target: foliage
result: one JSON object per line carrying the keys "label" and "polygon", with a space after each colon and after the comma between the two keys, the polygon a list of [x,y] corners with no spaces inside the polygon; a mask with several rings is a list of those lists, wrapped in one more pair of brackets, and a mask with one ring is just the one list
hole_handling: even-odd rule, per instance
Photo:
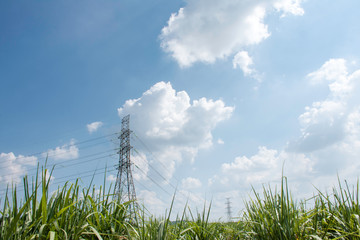
{"label": "foliage", "polygon": [[80,188],[77,180],[74,184],[67,183],[52,194],[48,193],[51,177],[47,169],[43,169],[40,177],[38,172],[30,185],[27,177],[23,178],[24,194],[22,199],[18,198],[16,186],[7,190],[5,196],[1,198],[2,205],[0,209],[0,239],[75,239],[159,239],[163,240],[176,239],[196,240],[213,239],[360,239],[359,181],[355,187],[350,187],[346,181],[344,186],[339,182],[338,188],[334,188],[331,194],[320,192],[310,200],[313,204],[311,208],[306,207],[306,201],[298,202],[294,201],[288,188],[287,179],[282,177],[280,190],[264,187],[262,196],[253,189],[253,198],[245,203],[246,209],[238,222],[210,222],[211,203],[203,208],[202,212],[194,214],[186,205],[181,217],[171,223],[170,216],[175,197],[175,194],[171,203],[169,212],[162,218],[146,217],[145,208],[138,207],[134,217],[129,211],[130,202],[119,203],[110,186],[106,191],[105,184],[98,192],[91,182],[88,188]]}

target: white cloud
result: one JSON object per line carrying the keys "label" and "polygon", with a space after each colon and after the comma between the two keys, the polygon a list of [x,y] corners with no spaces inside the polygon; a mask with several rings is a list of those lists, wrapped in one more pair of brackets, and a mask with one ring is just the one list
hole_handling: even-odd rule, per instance
{"label": "white cloud", "polygon": [[[181,217],[184,210],[187,212],[184,214],[190,218],[189,214],[188,207],[190,207],[192,212],[195,213],[204,206],[205,200],[199,192],[194,193],[184,189],[180,189],[172,194],[171,193],[164,195],[164,192],[160,193],[160,194],[154,191],[146,190],[140,190],[137,195],[137,199],[141,206],[145,206],[145,212],[148,212],[152,215],[159,217],[163,217],[168,214],[171,206],[171,215],[170,219],[175,220],[179,217]],[[175,199],[172,206],[172,201],[173,197]]]}
{"label": "white cloud", "polygon": [[130,114],[130,127],[149,147],[156,157],[156,161],[159,166],[153,166],[157,169],[168,179],[172,176],[175,170],[175,166],[185,160],[192,162],[200,149],[209,148],[212,144],[212,131],[217,124],[229,118],[235,108],[226,106],[222,100],[215,100],[203,98],[190,102],[190,98],[185,91],[176,92],[172,87],[170,83],[159,82],[146,91],[140,98],[126,101],[124,105],[118,109],[119,116]]}
{"label": "white cloud", "polygon": [[[304,152],[310,152],[319,150],[348,140],[350,135],[354,135],[350,131],[357,131],[356,126],[352,123],[357,111],[360,106],[360,100],[358,96],[360,77],[360,70],[354,72],[349,75],[346,65],[345,59],[330,59],[318,70],[308,75],[309,80],[313,83],[328,83],[329,93],[328,97],[324,100],[315,102],[310,107],[306,107],[304,113],[300,115],[299,119],[301,126],[301,137],[296,141],[289,143],[289,150]],[[348,128],[351,124],[351,130]]]}
{"label": "white cloud", "polygon": [[346,97],[347,97],[352,93],[354,86],[354,81],[353,76],[349,75],[348,72],[345,59],[331,59],[325,63],[320,69],[312,73],[308,74],[308,79],[309,77],[311,83],[316,84],[326,82],[330,82],[328,86],[329,86],[330,93],[329,97],[339,101],[344,101]]}
{"label": "white cloud", "polygon": [[236,200],[231,201],[234,212],[234,216],[238,216],[243,213],[237,212],[244,208],[243,204],[252,192],[252,188],[256,191],[261,193],[264,186],[273,188],[281,182],[282,173],[288,178],[288,182],[292,193],[297,197],[307,197],[315,191],[311,182],[317,174],[314,171],[314,162],[304,154],[300,153],[292,153],[281,150],[270,149],[261,145],[256,153],[251,156],[241,156],[237,157],[232,161],[227,163],[223,163],[219,172],[208,180],[208,186],[214,194],[213,198],[214,212],[215,216],[225,216],[225,200],[229,197]]}
{"label": "white cloud", "polygon": [[96,122],[92,122],[94,123],[87,124],[87,129],[90,134],[97,131],[97,130],[104,124],[100,121]]}
{"label": "white cloud", "polygon": [[235,68],[239,67],[243,72],[245,76],[248,76],[254,73],[255,71],[251,66],[253,65],[253,61],[251,57],[247,54],[249,53],[245,51],[240,51],[234,56],[233,61],[233,67]]}
{"label": "white cloud", "polygon": [[69,144],[64,144],[64,145],[60,147],[56,147],[55,149],[49,149],[46,154],[45,152],[43,155],[44,157],[48,157],[55,160],[65,160],[74,159],[78,158],[79,154],[79,150],[75,144],[75,140],[71,140]]}
{"label": "white cloud", "polygon": [[218,144],[223,145],[224,143],[224,141],[223,140],[219,138],[217,141]]}
{"label": "white cloud", "polygon": [[37,162],[37,157],[33,156],[25,157],[27,156],[20,155],[16,156],[14,153],[10,152],[11,153],[1,153],[0,156],[0,161],[1,165],[0,172],[0,183],[3,184],[19,183],[20,182],[22,177],[26,174],[26,170],[27,166],[35,166]]}
{"label": "white cloud", "polygon": [[204,198],[200,192],[193,192],[188,190],[182,189],[183,190],[179,190],[176,196],[176,203],[175,208],[178,210],[176,211],[181,213],[186,205],[187,202],[188,204],[188,206],[192,208],[193,214],[195,209],[197,212],[198,210],[203,208],[205,203],[206,203],[206,199]]}
{"label": "white cloud", "polygon": [[196,178],[189,177],[185,179],[182,179],[182,188],[187,189],[194,189],[199,188],[203,185],[202,184],[200,180]]}
{"label": "white cloud", "polygon": [[301,15],[305,14],[304,13],[304,11],[301,7],[301,2],[304,0],[281,0],[274,3],[274,7],[279,11],[283,11],[283,13],[282,17],[286,16],[286,14]]}
{"label": "white cloud", "polygon": [[106,180],[111,182],[115,182],[117,178],[115,175],[111,174],[107,176],[106,179]]}
{"label": "white cloud", "polygon": [[245,184],[244,186],[251,184],[265,183],[280,179],[283,161],[285,161],[285,170],[284,174],[300,184],[302,178],[308,183],[323,185],[327,183],[331,174],[342,174],[347,177],[357,176],[360,166],[358,159],[360,155],[360,97],[358,93],[360,89],[360,70],[349,73],[345,59],[330,59],[318,70],[307,75],[309,81],[315,84],[327,83],[330,94],[323,100],[314,102],[311,106],[305,108],[305,112],[300,115],[299,119],[301,126],[301,136],[295,141],[290,141],[284,150],[277,150],[260,147],[258,152],[250,157],[243,156],[235,158],[234,162],[222,164],[221,172],[209,180],[209,185],[213,186],[217,184],[228,186],[234,183]]}
{"label": "white cloud", "polygon": [[222,164],[221,171],[207,181],[209,186],[217,192],[214,201],[214,205],[221,206],[224,200],[218,197],[236,188],[240,192],[249,193],[252,185],[259,193],[264,184],[279,185],[284,163],[284,176],[287,176],[292,194],[301,199],[311,197],[316,191],[315,186],[320,189],[327,190],[331,187],[336,186],[337,174],[341,179],[345,179],[351,182],[358,177],[360,168],[360,94],[360,70],[350,71],[347,66],[347,62],[343,59],[330,59],[317,70],[307,75],[308,80],[319,87],[326,86],[329,90],[328,96],[322,100],[314,102],[299,116],[301,135],[296,141],[292,141],[280,150],[260,146],[258,152],[250,156],[238,156],[231,162]]}
{"label": "white cloud", "polygon": [[307,76],[313,84],[314,83],[320,83],[327,80],[328,81],[338,81],[342,79],[348,75],[345,59],[330,59],[321,66],[321,68],[314,72],[308,74]]}
{"label": "white cloud", "polygon": [[221,169],[221,174],[210,180],[210,183],[219,182],[223,185],[228,186],[235,184],[239,185],[240,187],[244,187],[252,185],[257,185],[269,182],[270,181],[278,181],[281,177],[283,165],[284,164],[285,174],[290,176],[293,178],[303,178],[313,172],[312,161],[303,154],[290,153],[283,151],[278,151],[273,149],[269,149],[265,147],[259,147],[258,153],[250,157],[243,156],[237,157],[230,163],[223,163]]}
{"label": "white cloud", "polygon": [[152,214],[160,216],[163,216],[165,207],[169,207],[157,196],[156,192],[151,191],[147,190],[141,190],[137,196],[138,201],[145,206],[146,209]]}
{"label": "white cloud", "polygon": [[132,156],[131,160],[134,166],[134,168],[132,172],[133,176],[134,179],[138,181],[145,179],[146,179],[149,170],[149,166],[146,154],[139,152],[137,154]]}
{"label": "white cloud", "polygon": [[181,67],[191,66],[195,62],[213,63],[218,59],[223,59],[251,45],[257,44],[270,36],[267,25],[263,22],[267,13],[276,10],[282,12],[284,17],[287,14],[302,15],[304,12],[300,5],[301,0],[270,0],[248,1],[226,0],[221,1],[213,0],[187,0],[186,6],[179,9],[178,13],[173,13],[169,19],[167,25],[163,28],[160,36],[161,42],[161,47],[167,52],[178,62]]}
{"label": "white cloud", "polygon": [[316,191],[313,187],[314,180],[317,176],[314,170],[314,161],[304,154],[298,153],[290,153],[283,150],[279,151],[274,149],[269,149],[265,147],[259,147],[258,152],[249,157],[245,156],[236,157],[232,162],[222,164],[221,169],[216,175],[209,179],[208,186],[214,194],[213,199],[214,210],[213,213],[216,216],[225,216],[225,199],[229,197],[237,200],[232,202],[234,216],[238,216],[242,214],[241,210],[244,209],[243,203],[247,201],[252,194],[252,189],[259,193],[265,188],[271,187],[272,189],[279,186],[283,174],[287,179],[291,192],[296,199],[302,199],[311,197],[312,193]]}

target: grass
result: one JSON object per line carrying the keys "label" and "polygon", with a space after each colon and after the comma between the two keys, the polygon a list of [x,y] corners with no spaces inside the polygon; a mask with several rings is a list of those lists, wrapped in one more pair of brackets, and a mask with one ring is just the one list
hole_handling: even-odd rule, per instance
{"label": "grass", "polygon": [[211,204],[205,205],[201,213],[193,213],[186,205],[181,216],[174,223],[169,220],[174,201],[174,197],[167,214],[162,218],[147,217],[144,208],[138,208],[134,216],[130,215],[128,208],[131,202],[119,203],[110,186],[107,190],[105,185],[97,192],[91,182],[88,187],[81,188],[76,180],[74,184],[66,183],[51,195],[49,191],[50,177],[47,169],[43,169],[37,173],[30,185],[27,177],[23,178],[24,194],[19,200],[16,187],[7,190],[5,195],[0,199],[2,204],[0,208],[0,239],[49,239],[53,240],[62,239],[158,239],[162,240],[173,239],[192,239],[196,240],[209,239],[360,239],[359,180],[355,186],[350,187],[346,181],[343,185],[339,179],[337,187],[334,187],[331,193],[323,193],[319,191],[313,198],[307,201],[312,201],[311,208],[306,207],[306,201],[298,202],[293,199],[285,176],[281,180],[280,189],[273,189],[269,186],[264,186],[261,194],[253,190],[253,197],[245,203],[246,209],[238,222],[225,223],[221,222],[210,222]]}
{"label": "grass", "polygon": [[263,188],[263,198],[254,190],[253,190],[255,198],[246,203],[245,222],[247,227],[250,231],[248,233],[249,238],[256,239],[305,239],[308,234],[306,230],[306,225],[308,217],[304,208],[301,208],[292,198],[288,188],[286,178],[282,179],[280,192],[272,192],[271,188]]}

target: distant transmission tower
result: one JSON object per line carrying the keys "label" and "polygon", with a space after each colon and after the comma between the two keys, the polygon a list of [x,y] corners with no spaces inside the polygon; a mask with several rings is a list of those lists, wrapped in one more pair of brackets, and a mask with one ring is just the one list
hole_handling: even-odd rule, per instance
{"label": "distant transmission tower", "polygon": [[227,212],[228,221],[231,222],[232,220],[232,216],[231,216],[232,214],[231,209],[231,205],[230,198],[227,198],[227,203],[226,201],[227,208],[226,206]]}
{"label": "distant transmission tower", "polygon": [[133,180],[131,166],[130,151],[132,147],[130,144],[130,136],[131,132],[129,126],[130,119],[130,114],[122,118],[122,125],[121,132],[119,137],[120,141],[120,149],[118,153],[119,155],[119,164],[117,168],[118,169],[117,178],[115,186],[115,190],[121,203],[129,201],[132,202],[128,206],[128,210],[130,213],[130,217],[134,213],[137,205],[136,200],[136,194],[134,185]]}

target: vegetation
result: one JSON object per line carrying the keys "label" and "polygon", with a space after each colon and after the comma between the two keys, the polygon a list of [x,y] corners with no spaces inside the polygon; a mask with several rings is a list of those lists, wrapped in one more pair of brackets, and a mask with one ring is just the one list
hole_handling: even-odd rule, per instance
{"label": "vegetation", "polygon": [[23,181],[24,187],[24,195],[22,200],[18,199],[16,187],[8,191],[1,199],[2,205],[0,209],[0,239],[126,239],[192,239],[196,240],[209,239],[360,239],[359,181],[355,187],[350,188],[346,182],[343,186],[339,180],[338,188],[334,188],[331,194],[325,194],[319,191],[317,195],[310,199],[312,207],[307,209],[305,202],[298,202],[294,201],[289,191],[286,178],[282,178],[280,190],[272,191],[270,187],[264,187],[262,196],[253,189],[254,198],[245,203],[246,208],[240,221],[228,223],[209,221],[211,204],[200,213],[194,214],[185,207],[183,214],[176,222],[170,222],[171,206],[168,214],[162,219],[146,217],[144,209],[138,209],[135,216],[130,215],[127,210],[130,203],[120,203],[113,197],[111,187],[107,190],[103,186],[98,193],[90,183],[90,187],[81,189],[77,181],[73,184],[67,183],[50,196],[49,191],[50,178],[45,176],[49,175],[46,169],[41,172],[41,181],[38,181],[38,174],[30,185],[26,176]]}

